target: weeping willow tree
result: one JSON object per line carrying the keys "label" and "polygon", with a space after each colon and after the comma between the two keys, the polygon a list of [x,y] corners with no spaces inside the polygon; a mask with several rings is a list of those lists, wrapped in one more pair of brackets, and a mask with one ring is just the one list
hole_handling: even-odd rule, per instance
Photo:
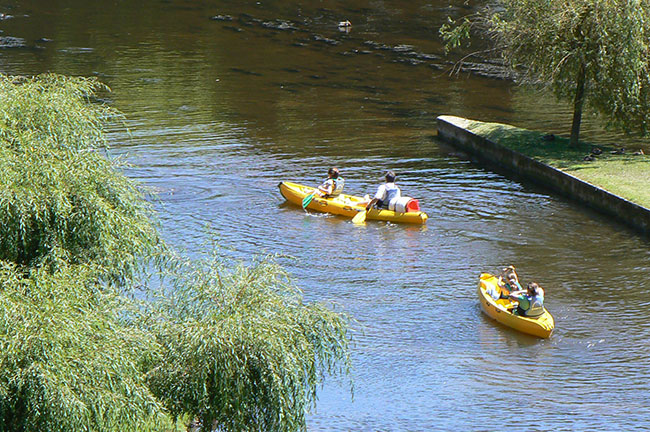
{"label": "weeping willow tree", "polygon": [[441,28],[441,33],[449,48],[459,47],[474,32],[488,36],[493,48],[500,52],[504,60],[518,75],[522,81],[531,84],[548,86],[557,97],[572,104],[573,114],[570,144],[578,145],[583,111],[588,109],[602,116],[608,126],[618,128],[628,133],[648,134],[648,117],[650,113],[650,2],[638,0],[498,0],[490,3],[475,14],[454,20]]}
{"label": "weeping willow tree", "polygon": [[28,278],[14,265],[2,262],[0,266],[0,414],[0,431],[69,431],[84,430],[107,431],[159,431],[171,427],[161,404],[150,391],[145,379],[146,361],[157,349],[155,339],[126,320],[127,312],[131,307],[121,298],[93,281],[96,273],[86,266],[74,266],[51,273],[41,269],[34,269]]}
{"label": "weeping willow tree", "polygon": [[[0,76],[0,327],[0,431],[148,431],[175,430],[179,424],[200,424],[202,430],[305,430],[305,413],[315,402],[317,384],[329,374],[346,373],[348,366],[348,319],[323,305],[303,303],[300,292],[273,261],[263,260],[247,266],[221,262],[216,255],[210,260],[193,262],[176,257],[159,237],[155,215],[140,187],[121,173],[122,163],[101,153],[106,145],[103,128],[119,114],[94,101],[95,93],[105,89],[97,80],[46,75],[32,78]],[[169,282],[158,289],[147,285],[154,268]]]}
{"label": "weeping willow tree", "polygon": [[151,255],[162,248],[150,206],[137,186],[119,171],[120,162],[100,154],[106,143],[102,128],[118,114],[91,99],[104,88],[97,80],[45,75],[33,78],[0,76],[0,242],[0,426],[3,431],[138,430],[160,430],[162,424],[170,424],[160,403],[150,391],[145,379],[147,359],[155,355],[158,345],[152,336],[138,329],[130,315],[131,303],[122,292]]}
{"label": "weeping willow tree", "polygon": [[56,268],[59,262],[85,264],[91,263],[104,269],[108,277],[123,277],[132,274],[143,257],[151,254],[160,244],[150,206],[137,186],[120,172],[120,160],[106,158],[98,150],[105,147],[104,125],[119,115],[102,104],[89,103],[94,94],[105,87],[93,79],[71,78],[56,75],[45,75],[34,79],[0,76],[0,203],[0,259],[30,267],[45,265]]}
{"label": "weeping willow tree", "polygon": [[299,291],[279,266],[270,258],[259,260],[249,266],[223,261],[215,251],[210,258],[194,262],[178,260],[169,274],[170,286],[168,293],[153,304],[149,329],[162,347],[162,354],[148,375],[151,388],[173,416],[196,419],[204,430],[288,431],[305,430],[305,415],[315,403],[317,387],[326,376],[344,374],[349,370],[348,343],[348,318],[320,304],[305,304]]}

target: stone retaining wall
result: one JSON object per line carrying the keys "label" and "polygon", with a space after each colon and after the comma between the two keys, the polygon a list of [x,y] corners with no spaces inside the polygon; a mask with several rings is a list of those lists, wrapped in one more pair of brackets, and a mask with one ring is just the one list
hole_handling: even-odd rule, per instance
{"label": "stone retaining wall", "polygon": [[467,120],[459,117],[449,116],[439,116],[437,120],[438,126],[438,136],[444,141],[454,145],[476,156],[481,160],[493,163],[509,171],[514,172],[527,179],[552,189],[570,198],[574,199],[616,219],[638,230],[646,236],[650,236],[650,209],[645,208],[579,179],[571,175],[479,136],[466,129]]}

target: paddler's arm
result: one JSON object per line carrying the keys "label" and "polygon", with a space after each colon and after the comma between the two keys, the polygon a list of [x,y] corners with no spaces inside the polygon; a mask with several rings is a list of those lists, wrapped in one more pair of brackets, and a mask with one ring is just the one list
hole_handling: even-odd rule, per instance
{"label": "paddler's arm", "polygon": [[323,196],[330,195],[333,191],[334,187],[333,182],[326,181],[326,182],[319,186],[316,191],[318,195],[322,197]]}
{"label": "paddler's arm", "polygon": [[373,198],[366,206],[366,211],[370,210],[373,206],[378,200],[377,198]]}
{"label": "paddler's arm", "polygon": [[514,291],[510,293],[509,297],[510,299],[518,301],[521,300],[521,296],[526,292],[525,290],[522,290],[518,291]]}

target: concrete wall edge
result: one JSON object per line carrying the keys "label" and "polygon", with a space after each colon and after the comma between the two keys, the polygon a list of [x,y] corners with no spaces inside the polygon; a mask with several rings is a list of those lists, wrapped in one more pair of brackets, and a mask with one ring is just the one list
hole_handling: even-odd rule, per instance
{"label": "concrete wall edge", "polygon": [[650,236],[650,210],[578,178],[471,132],[466,127],[469,120],[461,117],[442,115],[437,117],[438,137],[442,140],[478,157],[482,161],[495,164],[508,171],[516,173],[523,178],[541,185],[614,218],[647,236]]}

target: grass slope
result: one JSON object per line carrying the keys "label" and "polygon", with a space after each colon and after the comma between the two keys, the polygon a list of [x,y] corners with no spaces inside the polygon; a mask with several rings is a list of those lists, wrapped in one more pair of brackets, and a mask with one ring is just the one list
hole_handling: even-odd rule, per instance
{"label": "grass slope", "polygon": [[[574,148],[569,146],[569,139],[556,136],[553,140],[542,140],[543,133],[498,123],[486,123],[467,119],[463,126],[474,133],[506,147],[519,152],[574,176],[593,185],[603,189],[646,208],[650,208],[650,155],[636,154],[629,150],[622,154],[612,154],[616,149],[612,147],[596,146],[584,142]],[[601,155],[592,155],[593,160],[585,160],[595,146],[602,150]]]}

